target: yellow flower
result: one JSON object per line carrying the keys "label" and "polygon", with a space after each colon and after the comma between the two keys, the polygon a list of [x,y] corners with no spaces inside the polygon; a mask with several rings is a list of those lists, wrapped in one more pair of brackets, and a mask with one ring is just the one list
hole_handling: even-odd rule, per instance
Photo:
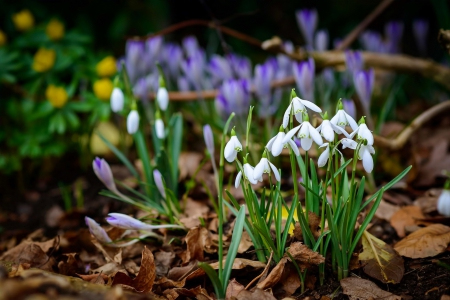
{"label": "yellow flower", "polygon": [[54,65],[56,57],[56,53],[54,50],[50,49],[40,48],[36,53],[34,57],[32,68],[37,72],[44,72],[50,70]]}
{"label": "yellow flower", "polygon": [[109,77],[115,74],[117,70],[116,69],[116,61],[114,57],[112,56],[107,56],[98,63],[97,62],[96,68],[97,74],[101,77]]}
{"label": "yellow flower", "polygon": [[93,89],[96,96],[100,99],[104,101],[108,101],[110,98],[112,91],[114,87],[113,82],[108,78],[103,78],[105,79],[101,79],[94,82]]}
{"label": "yellow flower", "polygon": [[2,46],[6,44],[7,42],[7,37],[5,33],[1,30],[0,31],[0,46]]}
{"label": "yellow flower", "polygon": [[12,16],[12,19],[16,28],[20,31],[26,31],[34,27],[34,18],[30,11],[26,9],[21,11],[17,13]]}
{"label": "yellow flower", "polygon": [[59,108],[63,107],[66,103],[68,99],[68,96],[66,91],[64,87],[60,87],[53,85],[49,85],[46,90],[46,94],[47,100],[51,103],[53,107],[58,108]]}
{"label": "yellow flower", "polygon": [[48,37],[52,40],[57,40],[61,39],[64,35],[65,31],[64,28],[64,24],[59,21],[55,19],[52,19],[48,24],[46,28],[46,33]]}

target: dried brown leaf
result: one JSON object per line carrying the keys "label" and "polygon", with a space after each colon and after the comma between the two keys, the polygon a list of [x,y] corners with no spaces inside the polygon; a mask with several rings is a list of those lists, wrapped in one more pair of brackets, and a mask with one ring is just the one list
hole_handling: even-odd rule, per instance
{"label": "dried brown leaf", "polygon": [[210,246],[212,244],[212,240],[210,232],[206,228],[202,227],[195,227],[190,229],[185,239],[187,246],[186,254],[183,259],[183,263],[187,263],[193,260],[204,261],[204,252],[205,248]]}
{"label": "dried brown leaf", "polygon": [[396,211],[397,212],[400,208],[399,206],[393,205],[382,199],[376,212],[375,211],[375,216],[380,219],[385,220],[389,222]]}
{"label": "dried brown leaf", "polygon": [[422,258],[435,256],[445,251],[450,241],[450,227],[440,224],[434,224],[421,229],[411,234],[396,244],[394,248],[400,255],[412,258]]}
{"label": "dried brown leaf", "polygon": [[286,263],[288,262],[288,258],[284,256],[272,270],[265,279],[257,284],[257,287],[264,290],[268,288],[272,287],[280,281],[282,277],[283,272],[285,268]]}
{"label": "dried brown leaf", "polygon": [[179,157],[179,159],[178,164],[180,172],[180,176],[179,174],[180,179],[184,179],[189,176],[190,177],[192,177],[197,169],[201,160],[202,160],[203,155],[197,152],[182,152]]}
{"label": "dried brown leaf", "polygon": [[172,252],[159,251],[155,253],[155,259],[156,271],[157,275],[162,276],[166,276],[175,258],[175,254],[176,253]]}
{"label": "dried brown leaf", "polygon": [[421,208],[417,206],[407,206],[400,208],[391,218],[390,223],[395,230],[396,230],[397,234],[401,238],[405,236],[405,226],[415,225],[420,220],[424,218]]}
{"label": "dried brown leaf", "polygon": [[90,274],[86,275],[76,274],[80,277],[85,281],[97,284],[104,284],[109,280],[109,276],[108,276],[104,274]]}
{"label": "dried brown leaf", "polygon": [[372,300],[376,299],[391,300],[401,300],[401,297],[380,289],[376,284],[371,281],[359,278],[354,277],[350,277],[341,280],[340,283],[343,289],[343,293],[348,296],[349,296],[350,300]]}
{"label": "dried brown leaf", "polygon": [[239,293],[243,290],[245,289],[245,287],[234,279],[232,279],[229,283],[227,287],[226,294],[226,299],[233,299],[233,297],[236,298]]}
{"label": "dried brown leaf", "polygon": [[[308,213],[308,223],[310,227],[310,229],[313,235],[316,239],[321,236],[320,223],[320,217],[314,213],[310,211]],[[297,240],[303,240],[302,230],[300,225],[298,221],[297,223],[296,221],[294,231],[294,235]]]}
{"label": "dried brown leaf", "polygon": [[276,300],[276,299],[270,292],[262,290],[262,289],[257,288],[253,291],[243,290],[237,294],[236,299],[239,300]]}
{"label": "dried brown leaf", "polygon": [[383,282],[384,283],[399,283],[404,275],[404,262],[402,258],[393,248],[374,236],[365,230],[362,238],[363,252],[359,253],[359,258],[363,264],[363,269],[366,274]]}
{"label": "dried brown leaf", "polygon": [[291,244],[288,250],[289,254],[294,258],[301,269],[303,270],[313,265],[317,265],[325,262],[325,258],[319,253],[312,250],[302,243],[300,242],[296,242]]}

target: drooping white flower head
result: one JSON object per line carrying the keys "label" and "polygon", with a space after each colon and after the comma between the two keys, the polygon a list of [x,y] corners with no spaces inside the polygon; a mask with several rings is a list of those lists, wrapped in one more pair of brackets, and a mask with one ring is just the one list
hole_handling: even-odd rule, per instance
{"label": "drooping white flower head", "polygon": [[301,147],[306,151],[310,150],[313,140],[317,145],[322,146],[323,142],[322,138],[319,132],[309,123],[309,119],[308,115],[304,112],[303,118],[304,120],[302,124],[294,128],[287,133],[282,142],[286,142],[292,138],[298,130],[298,137],[301,142]]}
{"label": "drooping white flower head", "polygon": [[155,130],[156,134],[159,139],[164,139],[165,137],[165,128],[164,123],[161,118],[160,115],[159,111],[157,110],[156,114],[155,126]]}
{"label": "drooping white flower head", "polygon": [[324,143],[318,148],[326,147],[325,149],[319,157],[318,160],[318,166],[321,167],[325,166],[329,158],[330,154],[330,150],[329,143]]}
{"label": "drooping white flower head", "polygon": [[124,96],[123,92],[119,87],[115,87],[112,92],[110,100],[111,110],[116,113],[122,110],[124,106]]}
{"label": "drooping white flower head", "polygon": [[314,111],[319,113],[323,111],[318,107],[318,106],[311,102],[306,100],[303,100],[296,96],[295,92],[293,89],[291,93],[292,100],[290,104],[286,110],[283,119],[283,128],[287,127],[289,122],[289,118],[293,107],[293,113],[296,119],[299,123],[302,123],[303,119],[303,112],[306,112],[306,107]]}
{"label": "drooping white flower head", "polygon": [[[352,129],[352,130],[356,130],[358,127],[358,125],[354,119],[348,114],[344,111],[342,102],[343,101],[339,100],[338,105],[338,110],[336,114],[336,115],[329,121],[335,125],[345,129],[345,126],[349,125]],[[344,129],[343,132],[345,131]]]}
{"label": "drooping white flower head", "polygon": [[156,96],[159,108],[164,111],[167,109],[169,101],[169,95],[167,89],[164,87],[159,87],[158,91],[157,92],[157,96]]}
{"label": "drooping white flower head", "polygon": [[267,151],[265,150],[261,159],[259,163],[255,166],[253,174],[255,180],[257,180],[262,181],[262,177],[264,173],[270,174],[270,168],[274,174],[277,181],[280,181],[280,175],[277,168],[267,159]]}
{"label": "drooping white flower head", "polygon": [[354,132],[350,134],[350,138],[352,138],[356,135],[357,140],[365,140],[367,143],[367,145],[371,145],[372,146],[374,142],[374,139],[372,134],[365,123],[365,121],[364,117],[362,117],[359,122],[359,126]]}
{"label": "drooping white flower head", "polygon": [[437,208],[438,212],[442,215],[447,216],[445,217],[450,217],[450,189],[446,189],[446,187],[442,192],[438,199]]}
{"label": "drooping white flower head", "polygon": [[139,127],[139,115],[137,111],[138,110],[131,110],[127,118],[127,130],[129,134],[133,134],[136,133]]}
{"label": "drooping white flower head", "polygon": [[285,135],[286,135],[282,126],[281,125],[279,131],[277,135],[270,139],[266,146],[266,147],[270,153],[271,152],[273,156],[277,156],[281,154],[283,148],[286,148],[288,144],[297,156],[299,155],[299,151],[297,146],[293,140],[291,139],[284,143],[283,142]]}
{"label": "drooping white flower head", "polygon": [[227,161],[231,163],[236,159],[237,155],[238,152],[242,151],[242,145],[236,136],[234,129],[232,129],[231,133],[231,137],[230,139],[226,145],[224,151],[224,156]]}
{"label": "drooping white flower head", "polygon": [[235,187],[238,188],[240,184],[242,177],[243,175],[244,177],[244,179],[248,180],[250,183],[255,184],[256,184],[258,180],[254,178],[254,167],[250,165],[247,161],[246,157],[244,157],[243,173],[242,175],[242,171],[238,171],[240,172],[238,173],[235,181]]}
{"label": "drooping white flower head", "polygon": [[[369,173],[372,172],[374,166],[373,164],[373,160],[372,156],[375,152],[375,151],[372,145],[367,145],[361,144],[361,145],[358,152],[358,160],[362,160],[363,166],[365,171]],[[357,149],[358,143],[355,141],[348,138],[341,139],[342,149],[349,148],[355,150]]]}
{"label": "drooping white flower head", "polygon": [[322,123],[317,129],[324,138],[326,141],[330,142],[334,141],[335,134],[334,133],[340,134],[342,133],[347,136],[348,134],[339,127],[329,121],[327,112],[326,111],[323,115],[323,119]]}

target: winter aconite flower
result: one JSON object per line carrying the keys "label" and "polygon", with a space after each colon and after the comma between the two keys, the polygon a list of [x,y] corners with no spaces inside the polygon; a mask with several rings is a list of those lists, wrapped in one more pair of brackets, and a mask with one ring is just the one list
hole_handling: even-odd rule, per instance
{"label": "winter aconite flower", "polygon": [[118,87],[115,87],[112,92],[110,100],[111,110],[116,113],[122,111],[124,106],[124,94],[122,90]]}
{"label": "winter aconite flower", "polygon": [[56,19],[52,19],[47,25],[46,30],[46,34],[49,38],[50,39],[54,41],[59,40],[62,38],[63,38],[65,32],[64,25],[63,23]]}
{"label": "winter aconite flower", "polygon": [[301,147],[306,151],[310,150],[313,140],[317,145],[322,146],[323,142],[322,138],[319,132],[310,124],[308,115],[304,112],[304,120],[301,125],[294,128],[287,133],[283,140],[283,144],[284,143],[288,142],[295,134],[298,130],[298,137],[301,142]]}
{"label": "winter aconite flower", "polygon": [[49,70],[54,66],[56,58],[56,53],[53,49],[40,48],[36,53],[34,56],[32,67],[36,72],[44,72]]}
{"label": "winter aconite flower", "polygon": [[236,136],[234,129],[232,129],[231,133],[231,137],[227,144],[226,145],[224,151],[224,156],[227,161],[231,163],[232,162],[236,159],[237,155],[238,152],[242,151],[242,145]]}
{"label": "winter aconite flower", "polygon": [[0,46],[2,46],[6,44],[7,42],[7,37],[5,33],[1,30],[0,31]]}
{"label": "winter aconite flower", "polygon": [[271,152],[273,156],[277,156],[281,154],[283,148],[287,147],[288,144],[294,152],[297,157],[299,155],[299,151],[297,146],[294,141],[290,138],[287,142],[283,142],[285,135],[286,135],[283,129],[283,125],[282,127],[281,125],[279,131],[277,135],[270,139],[266,146],[270,153]]}
{"label": "winter aconite flower", "polygon": [[99,62],[98,62],[96,66],[96,70],[97,74],[101,77],[109,77],[116,74],[117,70],[117,68],[116,59],[112,56],[108,56],[104,58]]}
{"label": "winter aconite flower", "polygon": [[20,31],[26,31],[34,27],[34,18],[30,11],[26,9],[19,12],[13,15],[12,18],[14,24],[16,28]]}
{"label": "winter aconite flower", "polygon": [[235,182],[235,188],[238,188],[243,175],[244,177],[244,179],[248,180],[250,183],[255,184],[256,184],[259,179],[260,178],[256,179],[254,177],[254,167],[253,167],[248,163],[246,158],[244,156],[244,160],[243,171],[245,172],[239,171],[239,173],[237,175]]}
{"label": "winter aconite flower", "polygon": [[127,130],[129,134],[133,134],[136,133],[139,127],[139,121],[140,119],[137,110],[131,110],[127,117]]}
{"label": "winter aconite flower", "polygon": [[297,97],[294,91],[292,91],[292,100],[290,104],[286,110],[283,119],[283,127],[285,128],[288,126],[289,118],[293,106],[293,112],[297,121],[300,123],[302,123],[303,112],[306,112],[306,107],[314,111],[319,113],[323,111],[318,107],[318,106],[311,102],[306,100],[301,99]]}
{"label": "winter aconite flower", "polygon": [[366,144],[372,146],[374,142],[374,139],[372,134],[365,123],[365,121],[364,117],[362,117],[359,122],[359,126],[354,132],[350,134],[350,138],[352,138],[356,135],[357,140],[364,140],[368,143]]}
{"label": "winter aconite flower", "polygon": [[442,215],[447,216],[445,217],[450,217],[450,190],[448,189],[444,189],[438,199],[437,208],[438,212]]}
{"label": "winter aconite flower", "polygon": [[53,85],[49,85],[46,90],[45,94],[47,99],[51,104],[52,106],[56,108],[60,108],[64,106],[68,100],[68,95],[64,87],[60,87]]}
{"label": "winter aconite flower", "polygon": [[93,89],[96,96],[98,98],[103,101],[106,101],[110,99],[112,92],[114,88],[113,82],[108,78],[104,78],[94,82]]}
{"label": "winter aconite flower", "polygon": [[262,177],[264,173],[269,174],[271,169],[274,174],[277,181],[280,181],[280,175],[277,168],[267,159],[267,153],[265,150],[260,161],[255,167],[253,171],[253,178],[256,180],[262,181]]}

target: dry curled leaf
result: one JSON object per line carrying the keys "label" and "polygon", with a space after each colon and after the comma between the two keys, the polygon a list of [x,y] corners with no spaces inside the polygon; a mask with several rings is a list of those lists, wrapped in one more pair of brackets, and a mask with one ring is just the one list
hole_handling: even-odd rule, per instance
{"label": "dry curled leaf", "polygon": [[288,252],[296,261],[300,268],[303,270],[307,268],[311,265],[317,265],[325,262],[325,258],[319,253],[312,250],[305,245],[300,242],[295,242],[290,245]]}
{"label": "dry curled leaf", "polygon": [[365,230],[362,238],[363,252],[359,253],[359,258],[363,264],[363,269],[366,274],[383,282],[384,283],[399,283],[404,275],[404,262],[402,258],[393,248],[374,236]]}
{"label": "dry curled leaf", "polygon": [[375,299],[392,300],[401,300],[401,297],[380,289],[376,284],[371,281],[359,278],[354,277],[350,277],[341,280],[340,283],[343,289],[343,293],[348,296],[349,296],[350,300],[371,300]]}
{"label": "dry curled leaf", "polygon": [[418,230],[408,236],[396,244],[394,248],[400,255],[412,258],[422,258],[435,256],[445,251],[450,241],[450,227],[440,224],[434,224]]}
{"label": "dry curled leaf", "polygon": [[183,263],[187,263],[193,260],[204,261],[204,250],[212,248],[212,238],[210,232],[206,228],[202,227],[195,227],[190,229],[185,239],[187,245],[187,249],[185,255],[183,259]]}
{"label": "dry curled leaf", "polygon": [[400,238],[405,237],[405,227],[408,226],[417,224],[417,221],[424,218],[421,208],[417,206],[405,206],[392,215],[390,222],[393,228],[396,230],[397,234]]}

